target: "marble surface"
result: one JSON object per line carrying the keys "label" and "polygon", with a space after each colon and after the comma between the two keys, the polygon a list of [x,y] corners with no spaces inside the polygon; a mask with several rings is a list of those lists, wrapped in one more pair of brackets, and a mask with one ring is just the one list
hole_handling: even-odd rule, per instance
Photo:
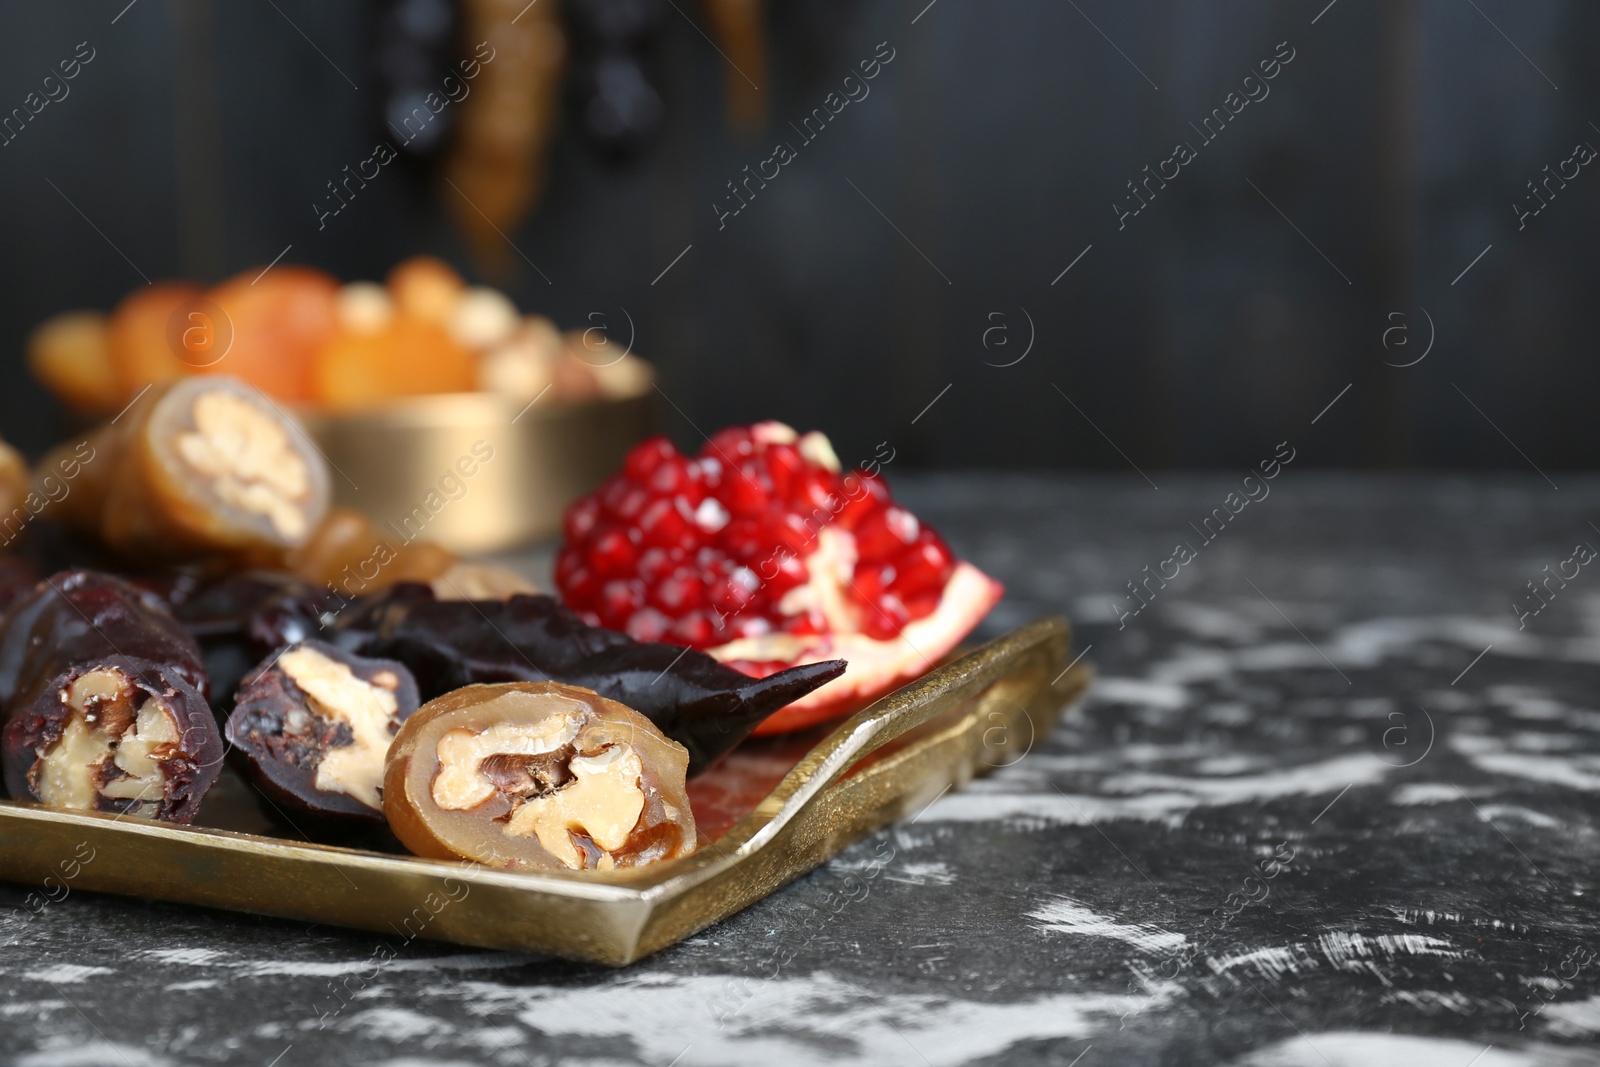
{"label": "marble surface", "polygon": [[[754,1064],[1192,1064],[1450,1067],[1596,1063],[1600,1021],[1600,570],[1568,561],[1580,541],[1600,545],[1600,480],[1558,475],[1559,492],[1537,477],[1378,479],[1289,469],[1207,544],[1195,529],[1243,478],[1156,475],[1160,490],[1134,478],[950,476],[896,479],[900,494],[1010,590],[987,628],[994,632],[1048,612],[1069,612],[1100,675],[1092,695],[1022,761],[939,801],[725,923],[624,971],[412,941],[375,970],[374,935],[76,892],[33,916],[19,888],[0,884],[0,1062],[19,1065],[623,1064],[650,1067]],[[1194,555],[1136,616],[1125,584],[1164,567],[1181,541]],[[1572,575],[1535,614],[1511,605],[1548,566]]]}

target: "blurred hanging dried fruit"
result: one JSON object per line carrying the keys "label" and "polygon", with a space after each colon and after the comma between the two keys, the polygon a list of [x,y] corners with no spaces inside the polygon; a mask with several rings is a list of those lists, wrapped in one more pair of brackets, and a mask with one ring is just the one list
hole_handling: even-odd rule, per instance
{"label": "blurred hanging dried fruit", "polygon": [[767,52],[764,10],[765,0],[701,0],[701,9],[727,61],[725,76],[727,122],[735,128],[752,129],[764,121],[766,110],[765,96],[759,86],[767,80]]}
{"label": "blurred hanging dried fruit", "polygon": [[560,26],[557,0],[464,0],[463,42],[479,64],[470,93],[459,105],[457,138],[445,167],[444,202],[466,237],[479,266],[488,274],[504,275],[512,261],[506,235],[519,227],[542,192],[548,147],[553,137],[567,42]]}

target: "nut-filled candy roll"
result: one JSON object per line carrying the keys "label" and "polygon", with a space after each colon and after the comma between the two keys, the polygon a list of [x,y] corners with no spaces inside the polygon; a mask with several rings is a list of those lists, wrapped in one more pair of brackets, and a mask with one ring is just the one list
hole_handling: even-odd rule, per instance
{"label": "nut-filled candy roll", "polygon": [[405,722],[390,751],[385,777],[384,808],[392,830],[410,850],[425,857],[469,859],[497,868],[544,870],[606,870],[643,865],[687,855],[697,847],[696,830],[685,789],[688,753],[637,712],[585,689],[552,682],[468,686],[429,702]]}
{"label": "nut-filled candy roll", "polygon": [[14,798],[38,801],[53,807],[111,812],[175,822],[190,822],[219,771],[223,755],[220,735],[205,697],[206,682],[197,644],[153,597],[110,575],[77,571],[54,574],[12,608],[0,646],[0,697],[8,717],[0,742],[6,787]]}
{"label": "nut-filled candy roll", "polygon": [[294,546],[307,542],[329,508],[330,485],[326,464],[297,423],[257,390],[233,378],[205,376],[179,380],[140,400],[127,415],[111,460],[115,465],[101,516],[100,534],[111,547],[135,557],[165,559],[205,553]]}
{"label": "nut-filled candy roll", "polygon": [[293,810],[348,820],[384,821],[381,797],[386,755],[400,724],[419,707],[416,683],[402,664],[357,656],[317,641],[302,641],[280,650],[242,679],[235,708],[225,727],[225,737],[245,756],[256,784],[271,797]]}

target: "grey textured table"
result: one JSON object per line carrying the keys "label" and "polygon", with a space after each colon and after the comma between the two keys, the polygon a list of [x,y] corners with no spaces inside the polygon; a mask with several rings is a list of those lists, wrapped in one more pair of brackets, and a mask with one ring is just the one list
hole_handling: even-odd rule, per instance
{"label": "grey textured table", "polygon": [[[1289,469],[1207,544],[1196,530],[1241,479],[1159,476],[1160,490],[1121,478],[950,477],[896,480],[905,498],[1010,590],[988,630],[1067,610],[1100,673],[1093,695],[1026,758],[848,851],[830,864],[717,927],[624,971],[414,942],[372,973],[375,936],[76,892],[33,917],[15,886],[0,892],[0,1046],[16,1065],[642,1064],[1213,1064],[1451,1067],[1600,1062],[1600,916],[1596,910],[1600,773],[1600,575],[1572,560],[1576,543],[1600,544],[1600,481],[1565,476],[1558,492],[1532,474],[1494,480],[1353,478]],[[1136,616],[1126,583],[1166,569],[1178,541],[1197,552]],[[1537,603],[1525,583],[1574,568]]]}

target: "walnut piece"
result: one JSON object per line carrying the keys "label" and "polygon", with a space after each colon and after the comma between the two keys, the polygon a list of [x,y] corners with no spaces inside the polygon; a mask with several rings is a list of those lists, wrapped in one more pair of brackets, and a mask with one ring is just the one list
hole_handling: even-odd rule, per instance
{"label": "walnut piece", "polygon": [[[398,703],[395,690],[399,680],[390,672],[379,673],[371,683],[355,675],[349,666],[303,644],[283,654],[276,665],[306,694],[312,711],[322,718],[348,725],[352,738],[351,744],[329,748],[317,769],[315,785],[318,790],[344,793],[374,808],[380,808],[385,756],[397,727]],[[298,724],[303,732],[311,725],[288,722],[285,732],[293,732]]]}
{"label": "walnut piece", "polygon": [[620,743],[606,747],[594,756],[573,756],[568,766],[573,778],[570,784],[547,795],[530,799],[515,810],[505,829],[508,834],[535,835],[544,848],[572,870],[584,868],[584,855],[572,838],[574,833],[586,836],[607,854],[601,855],[596,868],[604,870],[615,866],[611,854],[624,846],[643,812],[645,801],[641,780],[643,770],[640,758],[631,746]]}
{"label": "walnut piece", "polygon": [[279,536],[294,541],[302,540],[310,533],[304,505],[311,492],[311,477],[304,460],[289,441],[281,423],[243,397],[220,390],[202,391],[190,409],[196,429],[179,434],[175,443],[177,454],[194,470],[209,479],[212,493],[222,502],[246,512],[265,517]]}
{"label": "walnut piece", "polygon": [[554,714],[534,724],[497,723],[480,731],[453,729],[440,737],[437,748],[440,768],[431,786],[433,801],[442,809],[459,811],[474,808],[499,794],[511,802],[511,812],[502,825],[504,834],[536,837],[542,847],[569,869],[584,869],[585,853],[574,839],[574,834],[589,838],[601,851],[599,870],[616,866],[612,853],[624,847],[644,811],[643,767],[639,754],[628,744],[616,742],[581,755],[589,714]]}
{"label": "walnut piece", "polygon": [[499,790],[488,772],[498,769],[491,761],[503,756],[541,756],[570,745],[577,736],[580,724],[576,716],[556,715],[531,725],[500,722],[481,731],[454,729],[440,737],[437,750],[440,770],[433,782],[431,791],[435,803],[444,810],[467,810],[487,801]]}
{"label": "walnut piece", "polygon": [[179,736],[175,719],[160,701],[149,697],[135,713],[132,705],[136,690],[130,681],[116,669],[104,668],[80,675],[61,695],[71,712],[59,739],[40,757],[36,780],[39,799],[48,806],[85,810],[98,810],[100,797],[147,803],[132,808],[131,815],[153,814],[167,784],[160,762],[171,754]]}

